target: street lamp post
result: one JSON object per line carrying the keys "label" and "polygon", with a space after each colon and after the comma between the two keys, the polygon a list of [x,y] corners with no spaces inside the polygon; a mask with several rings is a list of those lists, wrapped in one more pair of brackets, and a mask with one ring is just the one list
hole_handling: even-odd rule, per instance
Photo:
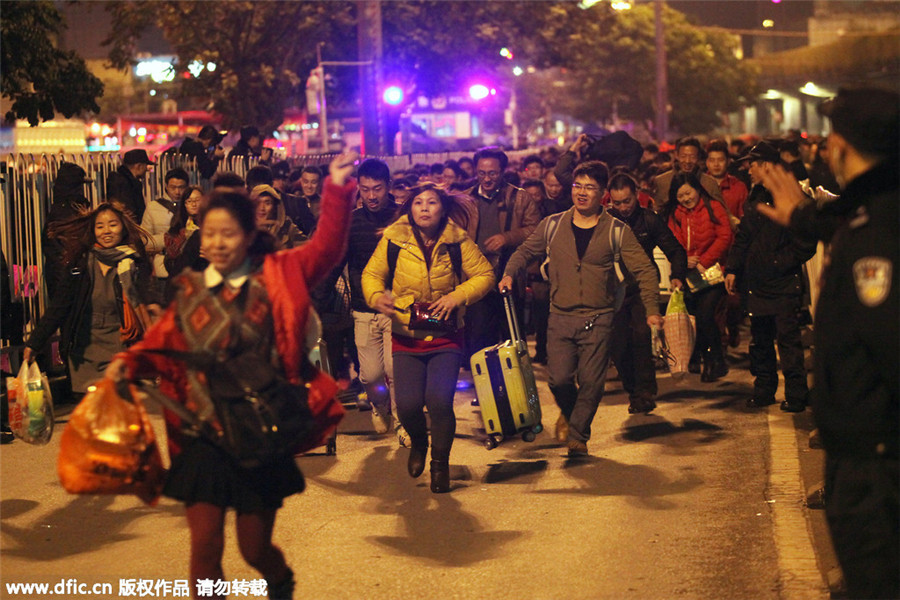
{"label": "street lamp post", "polygon": [[667,77],[666,53],[662,15],[663,0],[655,0],[655,35],[656,57],[656,73],[657,135],[660,141],[665,140],[668,134],[668,100]]}
{"label": "street lamp post", "polygon": [[324,66],[369,66],[373,64],[372,61],[322,61],[321,56],[321,47],[325,44],[321,41],[317,46],[317,66],[315,70],[320,80],[320,127],[322,138],[323,153],[328,153],[329,149],[329,138],[327,126],[327,106],[325,90],[325,81]]}

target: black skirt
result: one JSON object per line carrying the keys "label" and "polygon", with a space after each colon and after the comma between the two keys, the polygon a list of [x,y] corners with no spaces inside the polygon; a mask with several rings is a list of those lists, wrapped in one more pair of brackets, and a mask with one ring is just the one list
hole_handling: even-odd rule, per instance
{"label": "black skirt", "polygon": [[305,479],[291,455],[252,469],[241,468],[224,452],[205,439],[199,438],[191,442],[173,460],[163,492],[167,496],[181,501],[188,505],[198,502],[206,502],[223,508],[234,507],[239,514],[256,512],[281,508],[284,497],[302,492],[305,488]]}

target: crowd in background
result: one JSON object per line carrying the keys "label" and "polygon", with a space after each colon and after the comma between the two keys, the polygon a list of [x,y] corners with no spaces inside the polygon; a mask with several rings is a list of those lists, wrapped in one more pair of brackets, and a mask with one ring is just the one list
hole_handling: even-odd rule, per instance
{"label": "crowd in background", "polygon": [[[158,331],[165,305],[189,311],[190,285],[207,287],[208,297],[238,299],[262,267],[249,258],[313,256],[315,276],[302,277],[303,301],[318,313],[334,376],[356,391],[358,408],[371,410],[374,431],[395,434],[399,445],[409,448],[408,473],[421,476],[431,445],[431,492],[450,492],[449,457],[456,426],[452,408],[456,379],[471,355],[504,338],[500,291],[512,293],[535,336],[534,364],[549,364],[551,390],[562,411],[554,433],[574,457],[586,454],[593,412],[577,412],[585,392],[599,403],[608,358],[612,357],[629,397],[630,413],[649,413],[657,407],[651,327],[660,326],[658,287],[652,287],[654,247],[659,247],[670,261],[668,288],[682,292],[697,324],[697,342],[688,369],[707,384],[728,375],[725,348],[739,345],[742,327],[749,319],[749,359],[755,386],[745,405],[754,410],[776,403],[780,367],[785,382],[781,410],[800,413],[810,401],[800,331],[810,323],[817,241],[829,241],[857,262],[841,262],[845,288],[832,288],[833,295],[864,319],[853,335],[818,337],[822,347],[846,345],[858,371],[896,369],[896,334],[886,341],[888,360],[874,360],[857,333],[880,339],[879,323],[896,327],[896,265],[879,254],[891,239],[896,254],[897,100],[893,94],[879,104],[866,93],[839,98],[822,110],[836,125],[832,139],[808,139],[797,132],[753,143],[683,137],[670,144],[622,147],[597,159],[601,141],[582,134],[565,151],[548,147],[513,162],[500,148],[485,148],[468,157],[394,171],[378,158],[362,161],[352,179],[350,161],[331,165],[331,184],[317,167],[273,159],[256,127],[245,127],[229,158],[246,161],[244,176],[218,168],[225,156],[219,132],[207,127],[175,152],[192,159],[204,185],[191,186],[191,176],[179,166],[166,171],[162,195],[145,199],[141,182],[154,163],[144,150],[129,151],[106,183],[107,196],[95,207],[82,195],[88,174],[73,162],[60,165],[42,235],[48,308],[25,341],[24,360],[43,358],[57,329],[74,400],[126,350],[140,348],[144,332]],[[861,528],[853,521],[852,491],[867,481],[888,481],[875,512],[894,536],[887,567],[896,566],[896,376],[884,393],[858,389],[824,407],[833,502],[828,513],[844,566],[852,565]],[[566,401],[548,347],[560,342],[553,315],[571,317],[572,339],[583,337],[602,350],[596,381],[583,369],[569,374],[572,399]],[[244,526],[269,528],[266,535],[238,534],[265,555],[249,559],[286,595],[293,589],[293,575],[271,540],[271,521],[282,497],[303,489],[302,475],[286,490],[267,490],[264,522]],[[611,276],[610,261],[621,256],[626,271],[624,307],[609,294],[580,288],[572,280]],[[855,397],[873,399],[874,417],[859,421],[840,403]],[[199,556],[193,570],[216,574],[222,556]],[[552,256],[567,243],[578,260],[562,269]],[[820,372],[836,374],[841,361],[829,354],[817,359]],[[418,310],[428,311],[434,329],[416,329]],[[216,511],[196,515],[191,527],[221,519]],[[863,565],[849,580],[857,590],[867,586]],[[829,307],[828,331],[841,330],[840,314]],[[549,279],[539,265],[526,258],[550,259]],[[257,512],[258,495],[237,498]],[[343,261],[336,254],[345,235],[349,239]],[[837,386],[847,378],[837,374],[822,387]],[[895,310],[869,319],[866,309]],[[263,288],[285,285],[262,277]],[[896,571],[885,583],[896,592]],[[602,227],[610,243],[596,243]],[[192,476],[181,474],[180,485],[189,486]],[[870,224],[877,239],[861,235]],[[855,243],[843,246],[834,231]],[[356,206],[348,219],[342,203]],[[261,329],[267,349],[275,342]],[[869,220],[884,212],[893,220]],[[329,233],[315,236],[323,222]]]}
{"label": "crowd in background", "polygon": [[[125,153],[120,167],[107,178],[107,202],[147,240],[140,254],[152,263],[147,288],[157,295],[140,306],[165,305],[173,299],[172,276],[187,268],[202,270],[208,263],[200,252],[198,214],[210,189],[245,189],[257,208],[257,226],[272,235],[279,250],[303,244],[315,230],[320,211],[322,176],[321,167],[272,158],[257,127],[242,127],[240,142],[227,155],[219,145],[223,135],[207,125],[195,140],[187,139],[176,152],[195,161],[202,185],[189,185],[196,178],[178,166],[163,174],[164,193],[156,198],[143,198],[142,179],[154,163],[143,149]],[[627,199],[633,194],[640,210],[661,216],[683,246],[696,246],[701,235],[688,239],[669,194],[673,176],[690,185],[692,173],[702,185],[697,190],[713,219],[723,208],[732,235],[702,262],[705,267],[718,262],[725,270],[732,241],[745,212],[744,205],[758,181],[752,180],[753,162],[761,157],[754,147],[768,152],[761,160],[787,165],[820,203],[839,187],[824,160],[826,140],[793,133],[752,146],[738,139],[701,141],[692,137],[681,138],[674,144],[646,144],[639,153],[613,160],[609,190],[603,195],[602,204],[614,215],[635,226]],[[561,184],[556,167],[586,158],[552,146],[510,162],[499,150],[497,164],[504,162],[497,185],[513,192],[529,223],[517,223],[521,243],[541,219],[572,207],[572,191]],[[353,259],[352,247],[343,269],[312,295],[323,324],[328,350],[336,375],[361,391],[368,387],[358,379],[360,371],[353,310],[370,311],[359,297],[351,300],[351,291],[368,257]],[[463,157],[441,163],[415,164],[409,169],[379,172],[385,187],[370,208],[384,202],[392,207],[404,206],[413,191],[428,183],[461,199],[462,211],[469,213],[468,234],[474,239],[478,236],[476,191],[486,179],[477,173],[475,157]],[[688,297],[689,307],[698,319],[698,345],[689,369],[711,382],[727,373],[722,347],[738,345],[746,307],[735,284],[702,297]],[[63,236],[50,232],[90,207],[82,187],[91,181],[83,169],[74,163],[61,163],[54,185],[54,200],[44,222],[42,241],[49,308],[73,256],[63,256]],[[519,295],[527,331],[536,337],[534,364],[546,364],[546,326],[550,304],[548,284],[533,263],[522,281]],[[484,322],[497,322],[503,308],[490,293],[483,306],[468,310],[466,356],[497,339],[497,327],[485,327]],[[795,305],[799,325],[808,319],[808,277],[797,277],[799,295]],[[654,406],[655,384],[631,394],[632,410]],[[219,168],[225,157],[250,159],[244,177]],[[373,249],[382,230],[398,215],[393,209],[365,233]],[[768,404],[774,395],[771,375],[765,389],[748,401],[752,407]],[[46,346],[48,318],[33,339]],[[357,208],[366,206],[367,185],[359,187]],[[790,407],[801,411],[806,398],[798,392]],[[514,244],[497,255],[495,267],[515,250]],[[368,394],[379,407],[380,392],[369,387]],[[61,329],[68,344],[71,337],[72,322]],[[628,352],[615,362],[632,362],[635,352]],[[678,267],[670,271],[680,287],[682,274]],[[741,273],[741,265],[731,259],[731,273]],[[688,254],[699,256],[698,248],[688,247]],[[363,395],[360,406],[372,406]],[[354,281],[353,262],[359,263]],[[482,247],[489,257],[496,251]],[[690,269],[697,263],[689,258]]]}

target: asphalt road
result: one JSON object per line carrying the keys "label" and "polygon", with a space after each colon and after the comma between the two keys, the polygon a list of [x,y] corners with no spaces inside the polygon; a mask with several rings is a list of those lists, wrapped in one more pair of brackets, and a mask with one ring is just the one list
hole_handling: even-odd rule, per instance
{"label": "asphalt road", "polygon": [[[628,416],[627,399],[616,380],[607,383],[607,394],[594,422],[589,458],[571,461],[547,431],[530,444],[516,438],[489,452],[483,447],[479,413],[470,404],[472,390],[461,390],[456,399],[457,437],[451,457],[452,493],[433,496],[428,487],[428,472],[415,481],[406,474],[406,453],[392,436],[374,436],[368,413],[350,411],[340,430],[337,456],[309,455],[297,459],[308,480],[308,491],[288,499],[276,522],[275,538],[298,576],[296,599],[441,599],[446,598],[603,599],[724,598],[730,599],[827,598],[816,555],[806,535],[810,528],[797,461],[798,435],[793,417],[777,410],[750,412],[743,405],[751,390],[745,352],[732,352],[732,372],[722,381],[704,385],[695,374],[679,385],[661,373],[658,407],[652,415]],[[34,598],[40,596],[9,593],[7,583],[42,582],[53,584],[72,577],[85,584],[110,583],[114,592],[91,597],[136,598],[119,580],[176,581],[187,576],[188,536],[181,505],[165,499],[152,508],[129,496],[68,496],[56,480],[55,466],[59,435],[48,446],[33,447],[19,441],[0,448],[0,598]],[[260,577],[240,559],[230,517],[224,566],[227,578],[247,582]],[[545,425],[550,431],[559,413],[546,389],[544,370],[538,366]],[[151,591],[142,597],[176,597]]]}

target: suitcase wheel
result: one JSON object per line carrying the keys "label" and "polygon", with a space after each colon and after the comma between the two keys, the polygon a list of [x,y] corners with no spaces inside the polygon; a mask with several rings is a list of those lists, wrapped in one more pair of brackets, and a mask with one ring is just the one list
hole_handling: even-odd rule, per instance
{"label": "suitcase wheel", "polygon": [[543,427],[541,423],[537,423],[539,424],[534,425],[532,429],[534,433],[534,434],[538,434],[542,432],[543,431]]}
{"label": "suitcase wheel", "polygon": [[522,437],[523,441],[528,442],[533,442],[535,439],[535,434],[532,430],[527,430],[522,433]]}
{"label": "suitcase wheel", "polygon": [[482,442],[487,450],[492,450],[497,447],[500,441],[499,436],[490,435]]}
{"label": "suitcase wheel", "polygon": [[326,446],[326,455],[331,456],[336,455],[336,438],[332,438],[327,441]]}

